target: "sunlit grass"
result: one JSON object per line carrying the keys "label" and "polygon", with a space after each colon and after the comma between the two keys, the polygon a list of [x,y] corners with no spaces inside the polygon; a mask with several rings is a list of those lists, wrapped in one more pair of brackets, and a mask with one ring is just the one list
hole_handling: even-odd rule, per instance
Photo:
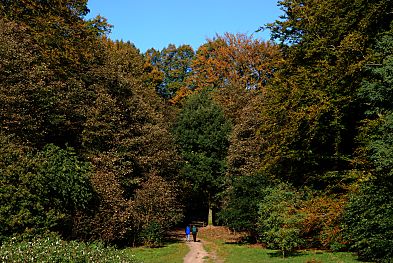
{"label": "sunlit grass", "polygon": [[136,259],[145,263],[182,263],[185,256],[189,251],[188,246],[183,242],[177,242],[173,243],[165,244],[165,246],[157,248],[146,248],[142,247],[136,248],[130,248],[129,253],[135,256]]}
{"label": "sunlit grass", "polygon": [[336,253],[314,250],[300,251],[290,256],[283,258],[281,253],[276,250],[265,249],[259,246],[253,246],[245,244],[227,243],[225,238],[228,238],[228,234],[223,231],[217,235],[217,231],[213,227],[212,231],[208,229],[200,231],[200,236],[205,242],[204,246],[206,250],[210,252],[215,251],[217,257],[227,263],[250,263],[267,262],[271,263],[280,262],[303,263],[350,263],[359,263],[356,256],[351,253],[346,253],[342,252]]}

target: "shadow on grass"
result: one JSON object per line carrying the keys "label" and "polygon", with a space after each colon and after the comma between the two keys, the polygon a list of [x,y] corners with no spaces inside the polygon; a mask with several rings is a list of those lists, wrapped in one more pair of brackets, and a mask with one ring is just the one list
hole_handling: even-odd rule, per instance
{"label": "shadow on grass", "polygon": [[[296,257],[307,255],[305,253],[296,251],[291,251],[293,252],[286,252],[285,254],[285,258]],[[269,257],[274,257],[279,258],[277,257],[283,258],[283,253],[280,251],[274,251],[272,252],[268,252],[267,255],[271,256]]]}
{"label": "shadow on grass", "polygon": [[165,247],[169,245],[178,243],[185,242],[185,234],[183,234],[183,230],[181,229],[174,229],[167,233],[165,237],[163,238],[163,242],[161,246],[157,246],[156,248],[160,248]]}

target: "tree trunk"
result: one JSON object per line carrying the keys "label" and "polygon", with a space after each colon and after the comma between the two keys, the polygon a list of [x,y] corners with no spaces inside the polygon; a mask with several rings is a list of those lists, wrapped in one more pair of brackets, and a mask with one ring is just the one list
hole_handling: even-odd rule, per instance
{"label": "tree trunk", "polygon": [[209,202],[209,206],[208,217],[208,221],[207,225],[212,226],[213,226],[213,211],[212,206],[210,200]]}

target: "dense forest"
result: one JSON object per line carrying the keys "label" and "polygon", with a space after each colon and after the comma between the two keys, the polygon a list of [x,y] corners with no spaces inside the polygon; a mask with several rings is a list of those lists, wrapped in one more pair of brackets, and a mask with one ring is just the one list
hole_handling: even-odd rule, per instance
{"label": "dense forest", "polygon": [[30,0],[16,1],[0,0],[0,244],[12,237],[31,237],[55,231],[65,240],[100,241],[109,244],[128,246],[159,244],[163,235],[174,226],[200,220],[248,233],[250,242],[260,242],[286,253],[302,248],[319,248],[336,251],[355,251],[362,260],[390,262],[393,257],[393,0],[336,0],[284,0],[277,2],[285,15],[259,29],[271,31],[271,40],[263,41],[241,33],[229,33],[214,36],[196,50],[188,45],[170,45],[162,50],[151,49],[142,54],[131,42],[115,41],[108,38],[111,26],[103,16],[87,20],[87,0],[40,1]]}

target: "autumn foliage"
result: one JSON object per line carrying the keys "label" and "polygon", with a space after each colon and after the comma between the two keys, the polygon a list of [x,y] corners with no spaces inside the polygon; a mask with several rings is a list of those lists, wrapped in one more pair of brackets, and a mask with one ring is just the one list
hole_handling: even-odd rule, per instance
{"label": "autumn foliage", "polygon": [[162,50],[151,49],[142,54],[131,42],[115,41],[108,38],[111,27],[103,16],[87,20],[87,0],[43,1],[0,1],[0,243],[14,236],[31,237],[48,231],[57,232],[67,239],[99,240],[108,244],[160,246],[166,233],[173,226],[196,220],[224,224],[237,231],[244,231],[252,240],[280,250],[285,257],[299,248],[317,248],[355,251],[364,260],[389,262],[392,255],[392,171],[393,155],[392,122],[392,61],[393,47],[392,1],[336,0],[278,1],[284,15],[261,29],[270,29],[272,39],[267,41],[256,38],[257,34],[226,33],[209,39],[195,51],[190,45],[169,45]]}

